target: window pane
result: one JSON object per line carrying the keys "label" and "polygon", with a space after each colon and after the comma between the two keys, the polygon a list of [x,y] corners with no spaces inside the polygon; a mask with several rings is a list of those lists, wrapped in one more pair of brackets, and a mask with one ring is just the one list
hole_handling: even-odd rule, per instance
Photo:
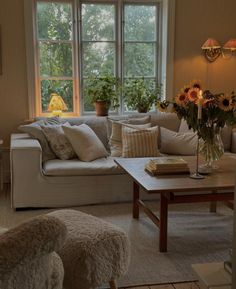
{"label": "window pane", "polygon": [[140,5],[125,5],[125,18],[124,33],[125,41],[155,41],[156,37],[155,38],[156,30],[156,6]]}
{"label": "window pane", "polygon": [[127,76],[155,76],[155,44],[139,43],[127,43],[125,44],[124,55],[124,75]]}
{"label": "window pane", "polygon": [[67,44],[47,43],[40,43],[39,45],[40,57],[40,75],[45,77],[49,76],[53,77],[62,76],[72,76],[72,48],[71,44]]}
{"label": "window pane", "polygon": [[52,2],[37,2],[37,14],[38,36],[39,39],[62,40],[72,40],[72,8],[71,4]]}
{"label": "window pane", "polygon": [[99,40],[106,41],[111,41],[115,39],[115,9],[114,5],[90,4],[83,4],[82,7],[82,40],[90,40],[95,41]]}
{"label": "window pane", "polygon": [[68,112],[72,112],[73,110],[73,81],[71,80],[42,80],[41,83],[41,98],[42,104],[41,102],[42,108],[42,112],[47,112],[47,108],[50,101],[50,97],[51,93],[56,93],[60,95],[63,99],[68,108]]}
{"label": "window pane", "polygon": [[83,46],[83,55],[82,59],[83,63],[83,76],[89,76],[89,75],[94,73],[107,74],[114,74],[115,66],[115,44],[113,43],[98,43],[94,42],[96,43],[84,43]]}

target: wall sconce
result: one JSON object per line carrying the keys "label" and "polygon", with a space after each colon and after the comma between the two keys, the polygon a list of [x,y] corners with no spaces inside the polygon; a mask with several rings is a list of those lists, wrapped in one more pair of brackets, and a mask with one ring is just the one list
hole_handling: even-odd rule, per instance
{"label": "wall sconce", "polygon": [[231,39],[224,44],[223,48],[221,48],[221,46],[218,41],[212,38],[209,38],[201,47],[207,60],[210,62],[213,62],[222,54],[223,57],[227,58],[224,54],[223,50],[228,51],[230,51],[230,58],[235,50],[236,52],[236,39]]}
{"label": "wall sconce", "polygon": [[211,38],[209,38],[201,47],[204,53],[207,60],[211,62],[213,62],[220,56],[221,52],[221,47],[219,43],[215,39]]}
{"label": "wall sconce", "polygon": [[228,59],[232,57],[234,51],[236,51],[236,39],[231,39],[229,40],[225,43],[223,47],[222,54],[223,57]]}

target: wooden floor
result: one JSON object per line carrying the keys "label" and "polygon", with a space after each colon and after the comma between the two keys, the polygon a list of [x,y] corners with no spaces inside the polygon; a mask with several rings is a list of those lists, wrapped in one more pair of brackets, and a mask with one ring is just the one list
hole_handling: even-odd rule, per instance
{"label": "wooden floor", "polygon": [[200,289],[198,282],[188,282],[184,283],[174,283],[161,285],[143,286],[131,287],[127,287],[125,288],[132,289]]}

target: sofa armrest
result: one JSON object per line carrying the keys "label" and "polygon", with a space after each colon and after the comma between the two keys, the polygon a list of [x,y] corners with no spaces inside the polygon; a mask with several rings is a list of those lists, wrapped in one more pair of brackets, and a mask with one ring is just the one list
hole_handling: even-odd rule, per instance
{"label": "sofa armrest", "polygon": [[231,151],[232,153],[236,153],[236,129],[233,129],[232,132],[231,147]]}
{"label": "sofa armrest", "polygon": [[35,179],[39,179],[43,176],[42,165],[42,149],[38,140],[33,139],[25,134],[14,134],[11,136],[10,155],[11,177],[11,200],[12,204],[15,197],[23,198],[27,198],[24,192],[28,192],[28,186],[33,184],[35,181]]}
{"label": "sofa armrest", "polygon": [[42,152],[42,149],[40,144],[38,140],[30,138],[31,137],[27,134],[12,134],[11,137],[11,150],[17,149],[28,150],[37,150]]}

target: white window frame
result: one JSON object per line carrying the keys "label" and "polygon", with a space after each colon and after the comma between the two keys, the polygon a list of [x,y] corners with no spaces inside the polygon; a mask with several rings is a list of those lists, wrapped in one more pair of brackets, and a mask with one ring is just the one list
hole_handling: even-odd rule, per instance
{"label": "white window frame", "polygon": [[[160,3],[162,19],[160,27],[161,31],[161,38],[159,39],[161,44],[158,62],[159,64],[158,73],[161,77],[157,80],[162,83],[163,95],[163,99],[171,99],[173,95],[174,89],[173,80],[174,82],[174,43],[175,21],[175,0],[150,0],[148,3],[152,4]],[[41,106],[39,94],[40,89],[39,84],[39,76],[37,72],[37,56],[35,52],[36,44],[36,28],[35,22],[36,0],[24,0],[25,32],[26,49],[27,69],[28,91],[29,113],[29,118],[33,118],[41,115],[48,116],[49,114],[41,112]],[[74,54],[74,106],[74,113],[65,113],[64,116],[72,116],[84,114],[80,96],[80,78],[79,56],[80,42],[78,38],[79,18],[78,7],[83,3],[95,2],[99,3],[114,3],[120,7],[124,4],[133,3],[147,4],[147,2],[143,0],[111,0],[93,1],[86,0],[82,1],[78,0],[54,0],[57,2],[72,3],[73,7],[73,15],[74,19],[73,32],[74,46],[73,44]],[[121,9],[118,9],[118,19],[116,19],[117,25],[117,32],[118,41],[117,48],[117,57],[120,58],[122,53],[121,40],[119,35],[122,35],[121,15]],[[117,63],[116,71],[118,76],[122,75],[122,69],[121,64]],[[50,0],[42,0],[46,2],[50,2]],[[123,112],[120,108],[119,113]]]}

